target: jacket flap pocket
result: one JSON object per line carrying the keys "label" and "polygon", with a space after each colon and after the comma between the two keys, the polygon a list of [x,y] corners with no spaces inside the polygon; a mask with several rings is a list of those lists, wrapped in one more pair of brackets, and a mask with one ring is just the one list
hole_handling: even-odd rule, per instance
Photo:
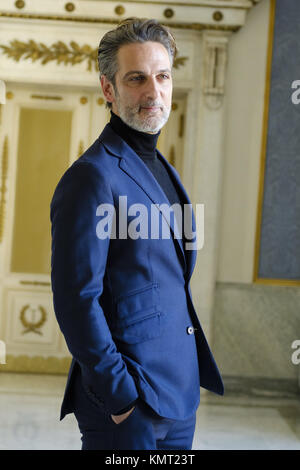
{"label": "jacket flap pocket", "polygon": [[136,291],[130,293],[125,297],[119,299],[117,303],[117,318],[118,324],[122,324],[123,326],[128,325],[144,319],[154,314],[160,310],[159,301],[159,295],[158,284],[151,284],[151,286],[145,287],[142,289],[134,290]]}

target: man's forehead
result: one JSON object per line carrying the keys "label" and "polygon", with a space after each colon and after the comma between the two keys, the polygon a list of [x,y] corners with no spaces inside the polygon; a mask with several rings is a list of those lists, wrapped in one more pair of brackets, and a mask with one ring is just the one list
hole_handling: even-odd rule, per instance
{"label": "man's forehead", "polygon": [[148,41],[143,43],[134,43],[122,45],[119,49],[117,54],[118,60],[119,68],[126,69],[126,73],[129,68],[140,70],[148,69],[150,65],[152,69],[157,67],[157,70],[170,68],[170,58],[167,50],[161,43]]}

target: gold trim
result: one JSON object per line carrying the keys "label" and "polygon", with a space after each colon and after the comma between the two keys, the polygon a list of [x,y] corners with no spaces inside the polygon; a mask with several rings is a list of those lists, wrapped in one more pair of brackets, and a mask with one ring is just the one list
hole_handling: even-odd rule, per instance
{"label": "gold trim", "polygon": [[262,220],[262,210],[264,190],[265,169],[266,161],[267,138],[269,110],[270,90],[271,80],[272,60],[273,48],[274,28],[275,18],[276,0],[271,0],[270,5],[270,14],[268,38],[268,45],[266,71],[266,79],[264,101],[263,126],[262,135],[260,166],[260,173],[258,194],[257,209],[256,231],[254,260],[253,283],[284,286],[300,286],[300,280],[294,280],[270,278],[258,278],[258,272],[260,249],[261,226]]}
{"label": "gold trim", "polygon": [[[51,20],[56,21],[68,21],[88,23],[118,24],[121,21],[117,18],[103,18],[99,17],[95,18],[85,17],[77,17],[50,15],[36,15],[30,14],[14,13],[0,12],[0,17],[23,19]],[[207,30],[215,30],[237,32],[243,25],[230,25],[210,24],[190,23],[170,22],[166,23],[162,22],[160,23],[171,28],[178,29],[183,29],[200,31]],[[241,7],[242,10],[246,8]],[[186,6],[185,4],[182,5]]]}
{"label": "gold trim", "polygon": [[6,186],[6,181],[8,170],[8,137],[6,134],[4,141],[2,155],[1,181],[0,196],[1,196],[0,205],[0,243],[2,242],[4,230],[5,207],[5,194],[7,189]]}
{"label": "gold trim", "polygon": [[33,99],[50,100],[54,100],[58,101],[59,100],[63,100],[63,97],[59,96],[43,95],[32,94],[30,97]]}
{"label": "gold trim", "polygon": [[280,286],[284,286],[288,287],[289,286],[300,286],[300,280],[290,280],[284,279],[266,278],[257,278],[254,280],[255,284],[274,285]]}
{"label": "gold trim", "polygon": [[51,284],[50,282],[36,281],[22,280],[18,281],[22,284],[29,285],[33,285],[38,286],[36,285],[43,286],[50,286]]}
{"label": "gold trim", "polygon": [[262,134],[261,154],[260,161],[260,175],[258,192],[257,209],[256,232],[255,244],[254,263],[253,282],[258,282],[258,272],[260,249],[261,223],[262,219],[262,209],[264,180],[266,157],[267,135],[269,104],[270,92],[271,70],[272,63],[273,41],[275,14],[275,0],[271,0],[270,5],[270,15],[269,22],[268,43],[267,60],[266,69],[266,79],[264,101],[263,127]]}
{"label": "gold trim", "polygon": [[46,357],[42,356],[37,356],[19,355],[21,356],[6,355],[6,364],[0,364],[0,372],[12,372],[31,373],[54,374],[64,375],[67,374],[71,363],[71,357],[60,357],[50,356]]}

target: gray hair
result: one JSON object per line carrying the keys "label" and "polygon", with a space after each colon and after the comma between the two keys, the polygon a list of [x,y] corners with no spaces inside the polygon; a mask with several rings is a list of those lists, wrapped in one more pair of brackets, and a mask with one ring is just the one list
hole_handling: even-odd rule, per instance
{"label": "gray hair", "polygon": [[[147,41],[159,42],[165,47],[169,55],[172,67],[177,51],[177,49],[174,37],[168,28],[162,25],[156,19],[149,19],[132,17],[124,20],[113,30],[107,32],[101,39],[98,50],[98,63],[100,76],[105,75],[115,88],[115,76],[118,70],[117,52],[122,45],[134,43],[143,43]],[[107,102],[106,107],[111,108],[112,104]]]}

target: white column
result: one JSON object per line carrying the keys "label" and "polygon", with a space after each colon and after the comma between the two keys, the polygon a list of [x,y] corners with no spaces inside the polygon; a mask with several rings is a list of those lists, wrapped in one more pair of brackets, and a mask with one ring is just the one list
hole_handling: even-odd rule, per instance
{"label": "white column", "polygon": [[191,283],[193,298],[201,323],[209,341],[211,341],[211,330],[212,314],[218,254],[219,224],[224,142],[224,93],[227,56],[227,46],[230,33],[223,31],[205,31],[203,35],[201,73],[201,88],[198,94],[198,114],[195,139],[196,143],[197,155],[194,159],[192,199],[193,204],[204,204],[204,247],[198,251],[197,261]]}

